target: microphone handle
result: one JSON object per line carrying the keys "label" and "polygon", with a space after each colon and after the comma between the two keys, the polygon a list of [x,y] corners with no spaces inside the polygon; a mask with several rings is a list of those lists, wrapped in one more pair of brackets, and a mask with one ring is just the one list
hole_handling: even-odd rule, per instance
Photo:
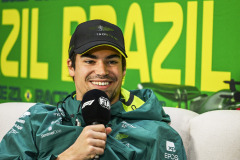
{"label": "microphone handle", "polygon": [[100,160],[99,155],[95,155],[95,157],[91,160]]}

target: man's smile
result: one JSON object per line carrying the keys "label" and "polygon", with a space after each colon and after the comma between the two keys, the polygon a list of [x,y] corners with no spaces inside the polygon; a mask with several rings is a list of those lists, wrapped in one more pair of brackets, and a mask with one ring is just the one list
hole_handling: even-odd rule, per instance
{"label": "man's smile", "polygon": [[92,84],[100,86],[106,86],[110,84],[110,82],[101,82],[95,81],[91,81]]}

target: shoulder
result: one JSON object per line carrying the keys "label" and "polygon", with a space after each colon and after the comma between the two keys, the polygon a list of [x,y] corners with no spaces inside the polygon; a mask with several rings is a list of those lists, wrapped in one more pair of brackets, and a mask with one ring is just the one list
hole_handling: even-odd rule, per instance
{"label": "shoulder", "polygon": [[135,90],[129,90],[130,93],[144,100],[145,102],[145,100],[151,98],[149,97],[155,96],[153,91],[150,89],[137,89]]}
{"label": "shoulder", "polygon": [[153,120],[141,120],[142,121],[138,121],[136,124],[149,131],[153,137],[157,137],[161,139],[164,139],[170,141],[177,142],[181,142],[181,138],[177,131],[176,131],[167,123],[163,121]]}
{"label": "shoulder", "polygon": [[21,118],[23,120],[25,120],[27,125],[31,126],[31,130],[32,130],[34,134],[37,134],[37,132],[41,132],[41,130],[39,130],[41,127],[42,125],[44,129],[45,127],[50,125],[52,123],[50,122],[57,121],[55,120],[61,121],[61,118],[57,110],[57,108],[58,107],[54,106],[48,104],[38,103],[29,108],[29,110],[25,112]]}
{"label": "shoulder", "polygon": [[29,109],[26,113],[28,114],[30,119],[34,120],[34,119],[39,121],[40,119],[40,121],[46,118],[47,117],[54,115],[56,116],[57,112],[57,107],[52,105],[40,103],[36,103],[36,104],[29,108]]}
{"label": "shoulder", "polygon": [[56,106],[51,105],[42,103],[37,103],[28,109],[30,110],[28,111],[35,113],[40,113],[49,112],[55,110],[56,110]]}

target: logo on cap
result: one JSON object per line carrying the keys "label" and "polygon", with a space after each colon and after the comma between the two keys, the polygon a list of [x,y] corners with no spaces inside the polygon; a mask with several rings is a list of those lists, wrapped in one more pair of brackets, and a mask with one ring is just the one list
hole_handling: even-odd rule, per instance
{"label": "logo on cap", "polygon": [[101,25],[98,26],[98,31],[103,31],[103,26]]}
{"label": "logo on cap", "polygon": [[111,28],[102,26],[103,25],[98,25],[96,29],[98,31],[115,31]]}

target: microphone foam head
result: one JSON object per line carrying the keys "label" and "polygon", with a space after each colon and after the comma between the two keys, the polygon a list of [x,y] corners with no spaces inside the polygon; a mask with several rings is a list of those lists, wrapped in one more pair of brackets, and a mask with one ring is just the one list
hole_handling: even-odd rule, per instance
{"label": "microphone foam head", "polygon": [[93,89],[85,93],[82,100],[81,105],[82,115],[84,120],[87,125],[90,125],[94,123],[102,124],[106,125],[109,122],[111,114],[110,113],[110,102],[108,97],[106,93],[102,91],[97,89]]}

